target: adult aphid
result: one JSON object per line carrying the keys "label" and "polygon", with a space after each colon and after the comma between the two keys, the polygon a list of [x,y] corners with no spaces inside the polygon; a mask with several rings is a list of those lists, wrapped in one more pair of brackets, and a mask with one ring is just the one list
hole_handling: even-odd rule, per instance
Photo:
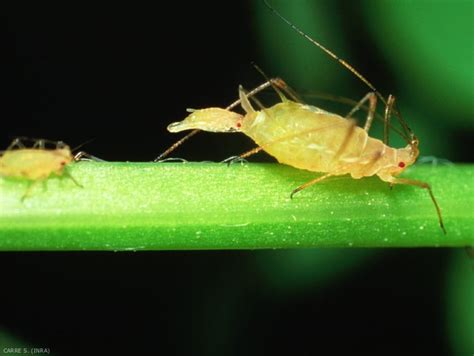
{"label": "adult aphid", "polygon": [[[74,156],[69,146],[60,141],[52,141],[41,139],[36,140],[23,138],[16,138],[6,150],[0,153],[0,176],[15,179],[23,179],[29,181],[28,187],[21,199],[23,201],[30,193],[34,185],[45,181],[52,176],[65,176],[73,181],[77,186],[82,187],[69,173],[67,167],[71,162],[80,160],[84,156],[89,157],[93,157],[81,151]],[[33,141],[34,143],[31,147],[27,147],[22,143],[25,141]],[[45,147],[51,144],[53,148]]]}
{"label": "adult aphid", "polygon": [[[170,124],[167,130],[174,132],[192,129],[194,130],[159,157],[163,157],[198,130],[214,132],[242,132],[253,139],[259,145],[255,148],[239,156],[243,158],[263,150],[273,156],[280,162],[294,167],[324,174],[298,187],[291,193],[291,197],[299,191],[330,177],[349,174],[356,179],[376,175],[382,180],[392,184],[398,184],[418,186],[427,190],[437,211],[440,227],[446,234],[440,209],[428,183],[417,180],[397,177],[398,175],[415,162],[419,154],[418,140],[395,107],[395,96],[389,95],[387,101],[370,82],[350,65],[295,26],[264,1],[270,10],[297,32],[326,53],[355,75],[372,90],[344,117],[340,116],[303,103],[297,99],[292,90],[280,79],[271,79],[248,94],[240,86],[239,91],[239,101],[247,114],[243,115],[230,111],[231,106],[225,109],[213,108],[194,110],[183,121]],[[276,90],[283,102],[266,109],[256,100],[261,110],[255,110],[250,103],[249,98],[262,89],[271,85]],[[385,105],[384,120],[384,141],[370,137],[369,132],[375,115],[377,99]],[[398,149],[388,146],[388,131],[390,127],[390,118],[393,113],[399,121],[403,131],[397,131],[407,143],[406,147]],[[368,101],[369,107],[364,127],[357,127],[351,116],[364,106]],[[289,100],[284,93],[294,100]]]}

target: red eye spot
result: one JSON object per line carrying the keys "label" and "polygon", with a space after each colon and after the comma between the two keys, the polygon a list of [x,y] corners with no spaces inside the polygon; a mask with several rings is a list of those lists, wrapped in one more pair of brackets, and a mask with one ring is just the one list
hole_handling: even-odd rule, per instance
{"label": "red eye spot", "polygon": [[63,166],[67,163],[64,161],[63,161],[59,163],[61,164],[59,165]]}
{"label": "red eye spot", "polygon": [[236,125],[237,128],[240,128],[241,127],[241,123],[239,122],[237,122]]}
{"label": "red eye spot", "polygon": [[405,163],[403,162],[399,162],[398,166],[401,168],[404,168],[405,167]]}

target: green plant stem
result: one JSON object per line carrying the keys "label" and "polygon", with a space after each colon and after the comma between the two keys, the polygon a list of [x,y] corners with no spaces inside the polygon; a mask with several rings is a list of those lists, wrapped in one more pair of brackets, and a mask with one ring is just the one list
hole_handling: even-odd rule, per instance
{"label": "green plant stem", "polygon": [[355,180],[348,177],[333,178],[304,190],[290,199],[290,191],[318,175],[280,164],[234,164],[230,166],[214,163],[109,163],[81,162],[68,167],[70,174],[85,187],[80,188],[67,178],[52,178],[34,187],[30,196],[22,202],[21,198],[27,187],[27,182],[0,178],[0,250],[158,250],[181,249],[244,249],[318,247],[405,247],[474,245],[474,166],[461,165],[451,166],[422,165],[410,168],[403,176],[429,182],[441,207],[447,231],[445,236],[438,224],[436,211],[426,190],[410,186],[396,186],[392,189],[376,177]]}

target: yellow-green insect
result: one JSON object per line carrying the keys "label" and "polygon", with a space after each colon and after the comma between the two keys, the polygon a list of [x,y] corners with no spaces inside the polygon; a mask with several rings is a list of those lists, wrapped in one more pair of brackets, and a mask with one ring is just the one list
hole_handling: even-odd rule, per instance
{"label": "yellow-green insect", "polygon": [[[44,181],[53,176],[65,176],[72,180],[77,186],[82,187],[69,173],[67,169],[67,165],[78,160],[87,154],[80,152],[74,156],[69,146],[60,141],[56,142],[42,139],[34,140],[22,138],[16,138],[6,150],[0,153],[0,176],[15,179],[23,179],[29,181],[30,183],[26,191],[22,197],[23,200],[28,197],[34,185]],[[35,142],[31,147],[26,147],[22,142],[26,140]],[[52,144],[55,148],[46,148],[45,144]]]}
{"label": "yellow-green insect", "polygon": [[[191,114],[182,121],[173,123],[168,126],[169,132],[177,132],[190,129],[195,130],[176,144],[179,144],[198,130],[214,132],[242,132],[254,140],[258,147],[239,156],[243,158],[263,150],[273,156],[280,162],[294,167],[324,174],[294,189],[290,196],[329,177],[349,174],[355,179],[376,175],[382,180],[391,184],[398,184],[418,186],[428,191],[437,211],[440,227],[445,231],[440,209],[428,183],[416,180],[396,177],[409,166],[414,164],[419,154],[419,141],[402,118],[395,106],[395,97],[390,94],[386,100],[373,85],[350,65],[296,27],[264,1],[272,11],[295,30],[349,70],[372,90],[344,117],[298,101],[293,92],[281,79],[271,79],[248,94],[240,86],[239,91],[239,101],[246,114],[241,115],[227,109],[213,108],[190,110]],[[256,100],[261,110],[255,110],[250,103],[249,97],[269,84],[273,86],[283,101],[269,108],[265,108]],[[384,126],[384,141],[370,137],[369,132],[373,120],[375,116],[377,99],[385,105]],[[393,113],[399,120],[402,130],[397,132],[407,141],[407,146],[399,149],[390,147],[388,143],[388,131],[391,127],[390,118]],[[362,108],[368,102],[369,104],[368,115],[364,126],[359,128],[351,118],[354,113]],[[290,101],[281,90],[294,99]],[[174,144],[165,154],[178,146]]]}

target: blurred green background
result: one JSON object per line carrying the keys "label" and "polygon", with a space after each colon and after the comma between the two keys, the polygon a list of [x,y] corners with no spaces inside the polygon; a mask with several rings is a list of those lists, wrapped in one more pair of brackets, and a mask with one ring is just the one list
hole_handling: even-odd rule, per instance
{"label": "blurred green background", "polygon": [[[0,336],[1,348],[19,345],[51,348],[57,355],[90,354],[113,352],[208,355],[321,354],[328,348],[334,352],[354,353],[371,351],[390,356],[408,352],[435,355],[473,354],[474,282],[472,262],[462,251],[438,250],[340,250],[163,252],[149,253],[1,253],[0,264],[3,275],[0,311],[0,327],[8,336]],[[15,135],[65,140],[73,146],[95,137],[84,149],[107,160],[151,160],[177,138],[164,130],[167,124],[184,116],[186,107],[224,106],[236,98],[238,83],[249,89],[264,81],[250,64],[253,60],[271,76],[281,76],[310,102],[345,114],[351,107],[314,99],[315,92],[360,99],[369,91],[354,76],[283,24],[258,0],[229,3],[200,2],[195,4],[163,3],[159,12],[134,5],[90,8],[55,8],[43,4],[26,12],[21,6],[5,9],[7,30],[2,33],[7,54],[4,59],[2,84],[7,93],[1,116],[6,118],[0,138],[3,148]],[[395,94],[401,112],[420,139],[421,155],[472,163],[473,105],[473,41],[474,5],[472,1],[274,1],[270,3],[296,25],[353,65],[384,94]],[[239,136],[203,134],[179,150],[176,155],[192,160],[220,160],[251,148],[249,141]],[[262,100],[270,104],[277,100],[271,92],[262,95]],[[374,128],[375,137],[381,133],[380,125]],[[268,157],[259,156],[254,159],[272,161]]]}
{"label": "blurred green background", "polygon": [[[472,162],[472,150],[465,144],[472,138],[474,129],[474,34],[472,1],[357,1],[353,2],[323,1],[275,1],[270,3],[298,27],[351,64],[374,85],[386,97],[390,94],[395,95],[402,114],[420,140],[421,154],[463,162]],[[269,16],[267,8],[256,2],[259,37],[266,68],[272,73],[277,73],[303,93],[314,91],[342,96],[358,100],[370,90],[352,74],[274,16]],[[379,102],[379,112],[383,112],[383,105]]]}

